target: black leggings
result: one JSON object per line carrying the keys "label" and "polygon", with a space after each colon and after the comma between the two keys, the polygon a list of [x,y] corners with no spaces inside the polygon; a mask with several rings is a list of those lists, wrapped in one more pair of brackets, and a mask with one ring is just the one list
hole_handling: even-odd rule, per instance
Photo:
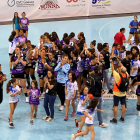
{"label": "black leggings", "polygon": [[60,99],[62,107],[63,105],[64,107],[65,97],[65,84],[61,83],[58,83],[57,81],[57,93]]}
{"label": "black leggings", "polygon": [[0,105],[2,103],[3,99],[3,90],[0,84]]}

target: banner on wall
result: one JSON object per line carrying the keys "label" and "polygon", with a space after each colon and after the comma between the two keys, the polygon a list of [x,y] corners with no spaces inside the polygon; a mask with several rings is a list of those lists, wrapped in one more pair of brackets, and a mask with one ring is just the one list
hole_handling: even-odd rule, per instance
{"label": "banner on wall", "polygon": [[1,22],[6,21],[11,21],[13,17],[14,13],[14,12],[18,12],[20,17],[22,12],[26,12],[27,16],[30,20],[39,19],[55,18],[70,17],[83,16],[100,15],[109,14],[113,14],[130,13],[139,12],[140,2],[140,0],[114,0],[1,0],[0,9],[0,16]]}
{"label": "banner on wall", "polygon": [[89,12],[88,5],[88,1],[86,0],[4,0],[1,2],[0,9],[0,17],[1,21],[11,21],[14,15],[14,12],[18,12],[20,17],[22,12],[26,12],[27,17],[31,20],[35,19],[39,19],[56,18],[68,17],[83,16],[88,16]]}
{"label": "banner on wall", "polygon": [[99,15],[114,14],[130,13],[140,12],[139,8],[140,6],[140,0],[132,0],[134,1],[130,0],[89,0],[89,13],[90,17],[92,15]]}

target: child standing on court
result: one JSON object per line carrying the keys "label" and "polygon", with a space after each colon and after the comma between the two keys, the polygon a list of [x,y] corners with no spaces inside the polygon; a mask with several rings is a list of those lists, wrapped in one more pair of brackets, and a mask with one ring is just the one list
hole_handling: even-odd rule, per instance
{"label": "child standing on court", "polygon": [[[39,104],[40,90],[39,88],[38,90],[38,85],[36,80],[33,80],[31,84],[31,88],[29,88],[28,94],[30,95],[29,99],[29,103],[31,107],[31,112],[30,113],[31,119],[30,124],[34,125],[32,124],[34,124],[33,117],[35,118],[36,118],[37,110]],[[35,109],[35,112],[34,117],[33,115]]]}
{"label": "child standing on court", "polygon": [[69,80],[66,81],[65,89],[66,101],[66,110],[64,120],[67,121],[68,119],[68,115],[70,102],[71,102],[73,109],[73,111],[71,117],[75,116],[76,114],[75,108],[75,104],[74,100],[76,95],[77,89],[78,91],[78,86],[77,85],[75,72],[71,71],[73,72],[70,72],[68,76]]}
{"label": "child standing on court", "polygon": [[6,88],[7,92],[8,94],[9,92],[10,97],[9,98],[10,110],[9,123],[9,127],[12,128],[14,127],[13,121],[12,120],[15,108],[16,108],[17,104],[19,101],[19,95],[21,94],[21,90],[19,86],[18,87],[19,82],[18,84],[18,79],[13,78],[13,79],[10,80],[7,85],[7,90]]}

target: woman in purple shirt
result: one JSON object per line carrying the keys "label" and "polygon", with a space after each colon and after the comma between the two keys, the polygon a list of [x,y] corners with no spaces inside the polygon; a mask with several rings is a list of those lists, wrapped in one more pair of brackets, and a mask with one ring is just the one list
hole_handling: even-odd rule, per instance
{"label": "woman in purple shirt", "polygon": [[19,44],[25,43],[27,40],[26,36],[24,36],[24,33],[27,32],[23,29],[20,29],[19,32],[20,35],[16,37],[18,41]]}
{"label": "woman in purple shirt", "polygon": [[28,35],[28,30],[29,22],[28,18],[24,17],[26,16],[26,13],[24,11],[22,14],[22,18],[20,20],[20,26],[22,30],[23,28],[26,32],[25,33],[26,38]]}

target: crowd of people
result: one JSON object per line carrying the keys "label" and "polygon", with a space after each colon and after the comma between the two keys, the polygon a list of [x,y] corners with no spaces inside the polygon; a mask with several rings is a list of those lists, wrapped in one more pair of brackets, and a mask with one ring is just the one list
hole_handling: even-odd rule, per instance
{"label": "crowd of people", "polygon": [[[117,125],[117,115],[119,102],[121,103],[122,109],[122,114],[120,121],[124,123],[124,118],[127,107],[126,100],[126,95],[136,94],[138,98],[137,103],[137,112],[140,117],[140,75],[139,46],[140,42],[138,29],[140,28],[140,25],[137,20],[137,16],[135,16],[133,21],[129,24],[130,30],[130,34],[128,40],[125,39],[125,28],[121,28],[119,32],[114,37],[114,42],[110,52],[108,43],[98,43],[96,48],[96,41],[94,40],[90,43],[90,47],[87,46],[85,37],[83,32],[79,32],[77,40],[73,31],[69,35],[65,32],[61,41],[56,32],[49,33],[47,32],[40,36],[40,41],[38,46],[32,45],[31,41],[27,39],[28,35],[28,30],[29,20],[25,17],[26,15],[24,11],[21,18],[18,17],[18,13],[14,13],[13,24],[13,30],[9,38],[9,54],[10,58],[9,65],[11,77],[7,84],[6,90],[9,95],[10,112],[9,119],[9,127],[14,128],[13,119],[13,114],[19,100],[19,94],[25,93],[26,103],[30,103],[31,109],[30,115],[31,117],[30,123],[34,125],[34,119],[37,115],[37,110],[40,100],[44,99],[44,108],[47,115],[42,119],[48,122],[54,121],[54,103],[58,94],[60,100],[59,109],[61,112],[65,108],[65,112],[64,121],[68,121],[68,114],[70,105],[72,105],[73,112],[70,117],[74,117],[76,114],[79,115],[79,119],[74,119],[75,125],[78,129],[77,134],[72,134],[71,139],[74,140],[76,137],[86,135],[90,130],[91,134],[91,140],[94,140],[94,129],[93,124],[96,111],[99,123],[99,127],[107,127],[108,125],[103,122],[102,113],[104,113],[102,106],[104,90],[104,86],[107,86],[108,90],[108,94],[113,94],[114,99],[113,100],[114,118],[110,122]],[[7,80],[6,75],[2,73],[0,64],[0,103],[2,103],[3,95],[3,82]],[[125,43],[132,45],[130,50],[129,50],[122,44]],[[82,132],[82,128],[85,122],[86,128],[85,132]],[[112,67],[112,73],[109,78],[109,68]],[[110,86],[114,78],[113,86],[115,87]],[[37,71],[38,77],[34,76]],[[78,101],[78,104],[76,108],[76,101]],[[134,89],[136,85],[138,89]]]}

